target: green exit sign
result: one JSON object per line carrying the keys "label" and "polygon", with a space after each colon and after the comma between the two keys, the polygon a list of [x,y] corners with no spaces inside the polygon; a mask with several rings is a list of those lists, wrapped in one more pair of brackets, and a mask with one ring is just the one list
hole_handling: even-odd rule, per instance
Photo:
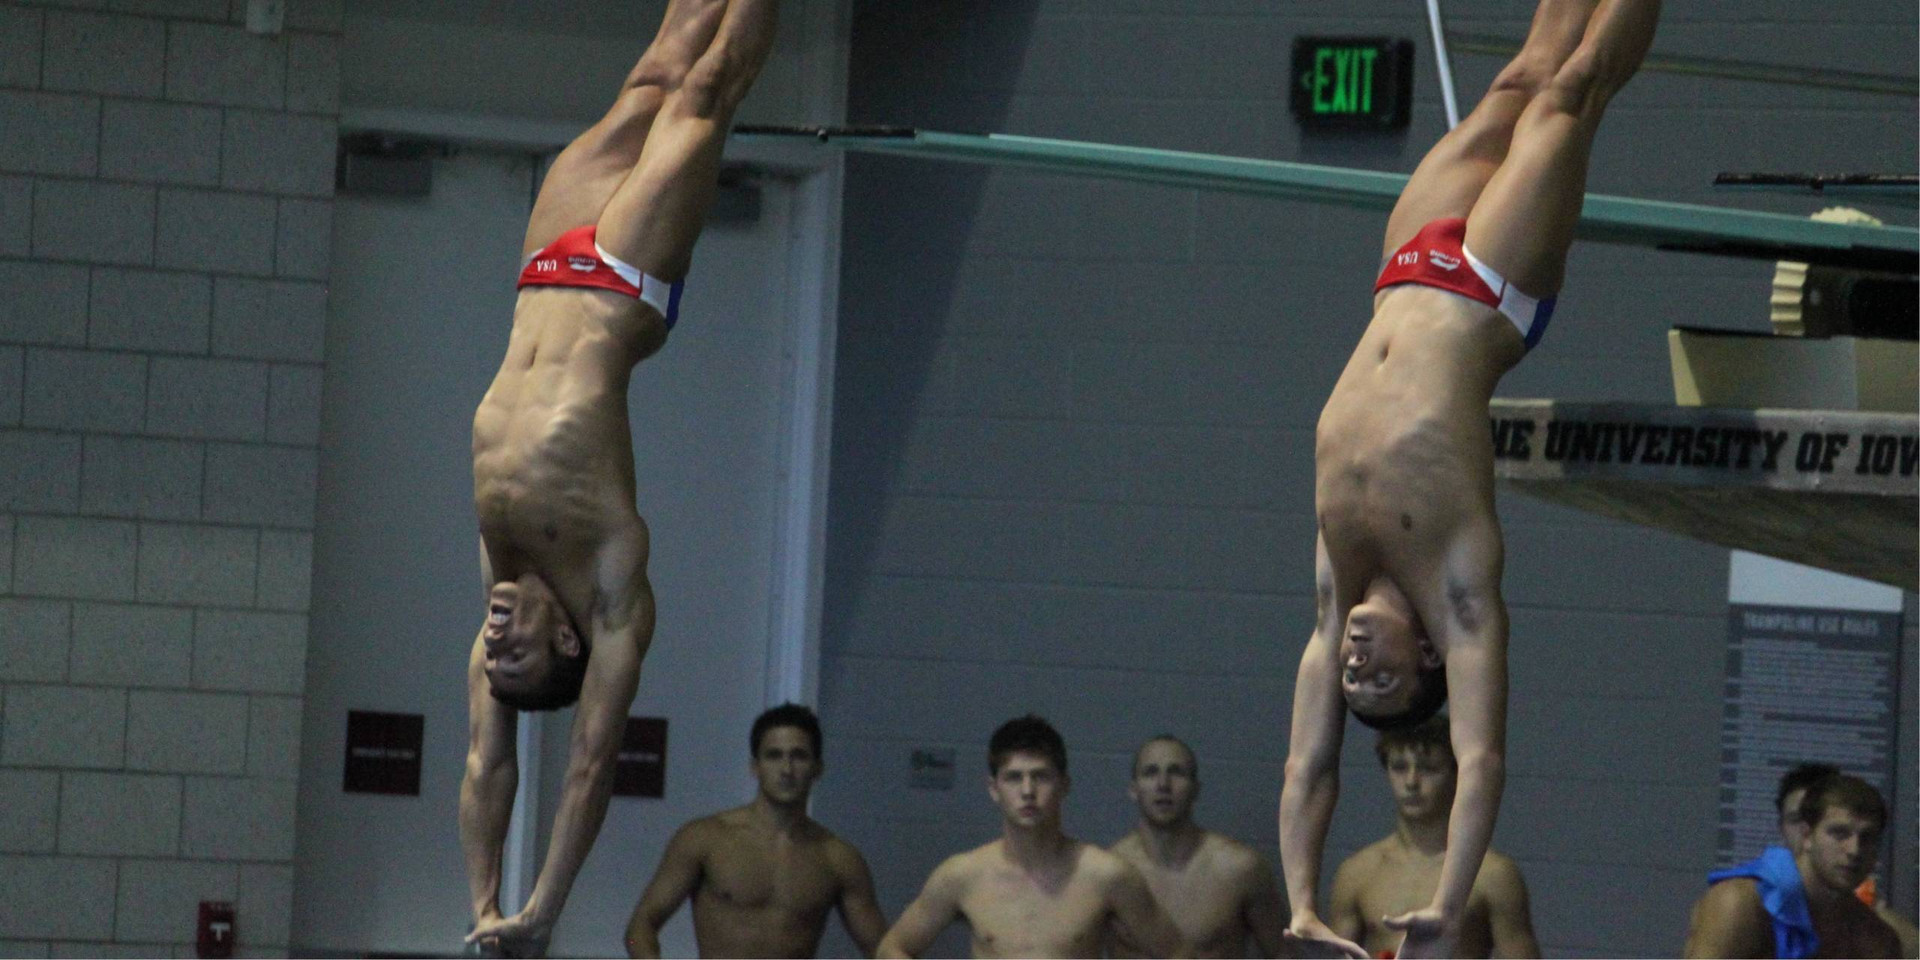
{"label": "green exit sign", "polygon": [[1377,37],[1321,37],[1297,36],[1293,45],[1291,110],[1304,128],[1320,127],[1399,130],[1408,126],[1412,83],[1413,46],[1409,40]]}

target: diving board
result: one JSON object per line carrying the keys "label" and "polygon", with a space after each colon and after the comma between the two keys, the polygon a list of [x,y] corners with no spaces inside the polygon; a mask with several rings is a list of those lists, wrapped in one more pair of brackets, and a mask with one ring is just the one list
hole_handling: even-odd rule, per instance
{"label": "diving board", "polygon": [[[902,155],[1278,197],[1372,209],[1390,210],[1405,184],[1408,175],[1310,164],[1003,134],[969,134],[887,127],[783,127],[742,125],[735,130],[736,138],[806,141],[850,151]],[[1904,273],[1920,273],[1920,230],[1909,227],[1824,223],[1787,215],[1589,193],[1575,236],[1591,241]]]}
{"label": "diving board", "polygon": [[1920,508],[1917,504],[1916,460],[1920,450],[1920,415],[1901,413],[1711,408],[1622,403],[1575,403],[1530,399],[1495,399],[1490,405],[1497,476],[1504,486],[1543,500],[1700,539],[1913,590],[1920,581]]}
{"label": "diving board", "polygon": [[1722,172],[1715,177],[1713,185],[1719,189],[1811,194],[1836,197],[1910,201],[1920,194],[1920,176],[1909,174],[1824,174]]}

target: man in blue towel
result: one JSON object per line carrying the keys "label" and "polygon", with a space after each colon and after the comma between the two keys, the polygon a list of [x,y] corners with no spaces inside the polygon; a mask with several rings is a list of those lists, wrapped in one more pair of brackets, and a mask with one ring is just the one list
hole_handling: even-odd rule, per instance
{"label": "man in blue towel", "polygon": [[1682,955],[1691,958],[1776,957],[1780,958],[1833,957],[1890,958],[1900,956],[1900,941],[1894,930],[1855,896],[1855,889],[1874,872],[1887,813],[1883,797],[1864,780],[1838,773],[1809,787],[1798,811],[1809,831],[1794,852],[1780,846],[1769,847],[1755,860],[1709,874],[1709,888],[1692,910],[1691,929]]}

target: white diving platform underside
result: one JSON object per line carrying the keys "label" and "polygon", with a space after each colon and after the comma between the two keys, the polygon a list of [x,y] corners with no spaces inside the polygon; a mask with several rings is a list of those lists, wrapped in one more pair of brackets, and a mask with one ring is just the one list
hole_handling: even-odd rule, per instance
{"label": "white diving platform underside", "polygon": [[1917,509],[1916,455],[1920,453],[1920,415],[1899,413],[1686,407],[1620,403],[1578,403],[1531,399],[1495,399],[1490,405],[1497,476],[1504,486],[1543,500],[1711,542],[1914,590],[1920,579],[1920,513]]}

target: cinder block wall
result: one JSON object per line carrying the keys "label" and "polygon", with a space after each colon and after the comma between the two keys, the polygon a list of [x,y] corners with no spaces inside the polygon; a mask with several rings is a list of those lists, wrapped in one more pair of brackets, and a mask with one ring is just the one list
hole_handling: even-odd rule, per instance
{"label": "cinder block wall", "polygon": [[[1163,729],[1188,737],[1201,755],[1200,820],[1273,852],[1294,667],[1312,625],[1312,427],[1367,320],[1385,216],[1333,206],[859,155],[848,162],[821,683],[829,762],[816,811],[872,859],[884,906],[897,912],[943,856],[991,837],[998,826],[983,791],[985,740],[996,723],[1031,708],[1049,714],[1069,740],[1074,774],[1068,826],[1092,841],[1112,842],[1134,818],[1123,792],[1130,750]],[[1726,550],[1505,495],[1501,499],[1513,626],[1510,777],[1495,843],[1518,859],[1532,884],[1534,919],[1549,955],[1672,956],[1713,855],[1726,627]],[[1062,137],[1408,172],[1445,128],[1421,4],[1401,0],[1285,4],[1266,0],[989,0],[933,4],[855,3],[848,120]],[[1807,214],[1818,198],[1716,194],[1708,184],[1718,170],[1911,170],[1917,142],[1913,99],[1644,73],[1617,99],[1597,142],[1591,188],[1600,192]],[[1664,331],[1676,322],[1765,329],[1771,264],[1580,244],[1548,338],[1502,385],[1504,395],[1672,402]],[[1917,30],[1913,5],[1775,0],[1714,4],[1669,0],[1656,51],[1911,75]],[[1399,136],[1305,136],[1286,112],[1291,39],[1306,33],[1406,36],[1418,49],[1413,127]],[[1350,724],[1339,811],[1324,871],[1391,828],[1392,811],[1367,730]],[[1533,0],[1445,4],[1457,30],[1523,36]],[[949,792],[908,787],[912,749],[953,748],[959,773]],[[1463,106],[1475,104],[1502,60],[1456,54]],[[1914,222],[1906,203],[1869,208],[1893,222]]]}
{"label": "cinder block wall", "polygon": [[12,956],[191,956],[198,901],[236,901],[241,952],[285,955],[289,910],[337,113],[340,0],[291,0],[280,36],[256,37],[243,30],[245,0],[94,0],[68,3],[0,2],[0,683],[0,951]]}

